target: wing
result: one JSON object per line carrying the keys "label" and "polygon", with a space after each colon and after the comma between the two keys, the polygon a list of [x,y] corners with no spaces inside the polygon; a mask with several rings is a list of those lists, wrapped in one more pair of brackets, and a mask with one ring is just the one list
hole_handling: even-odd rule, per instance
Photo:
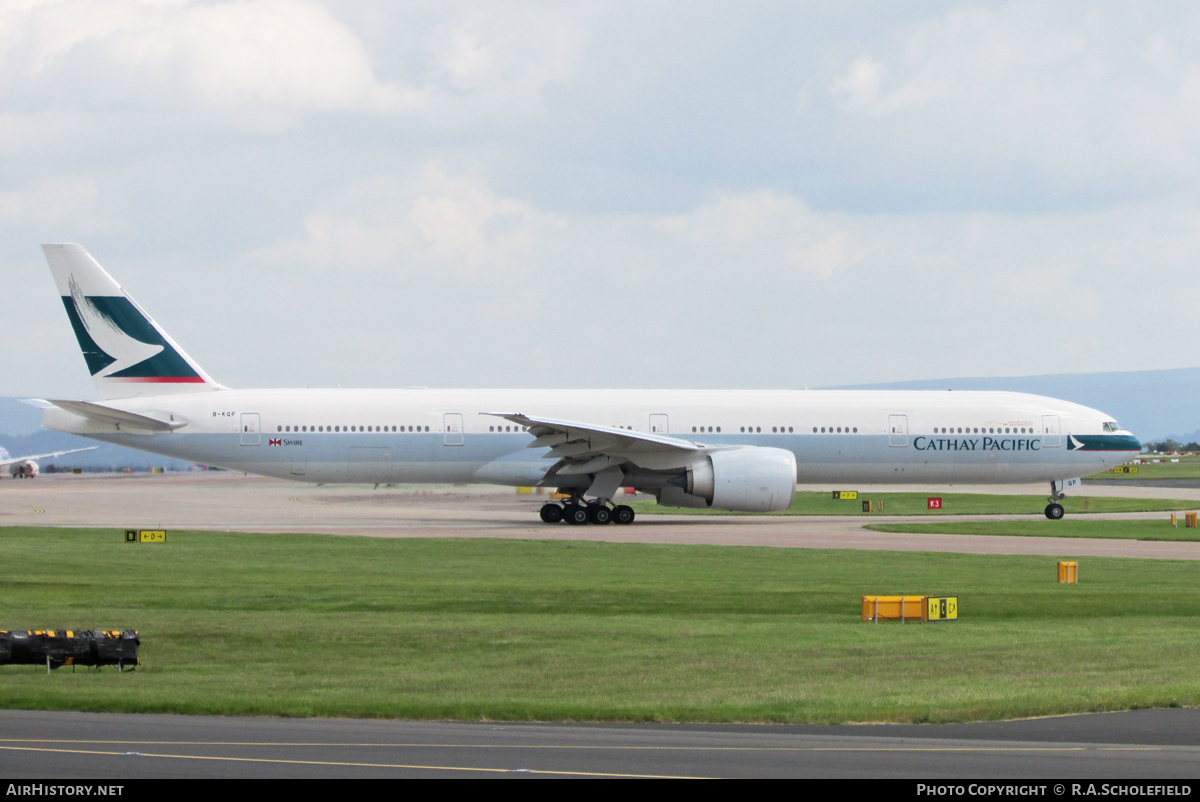
{"label": "wing", "polygon": [[685,467],[718,448],[679,438],[587,423],[538,417],[517,413],[481,413],[500,417],[526,427],[535,438],[527,448],[550,448],[543,458],[560,460],[548,473],[560,475],[593,474],[612,466],[628,463],[650,470],[666,470]]}
{"label": "wing", "polygon": [[66,450],[50,453],[34,455],[30,455],[0,460],[0,466],[7,465],[28,460],[46,459],[83,451],[92,450],[99,447],[97,446]]}

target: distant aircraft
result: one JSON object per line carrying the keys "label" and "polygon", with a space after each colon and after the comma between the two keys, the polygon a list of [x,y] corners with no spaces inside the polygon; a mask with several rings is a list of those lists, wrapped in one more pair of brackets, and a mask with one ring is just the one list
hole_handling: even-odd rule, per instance
{"label": "distant aircraft", "polygon": [[13,478],[33,478],[39,474],[39,467],[36,460],[47,459],[88,450],[93,450],[99,447],[86,447],[81,448],[42,454],[19,457],[11,457],[5,448],[0,448],[0,468],[7,467]]}
{"label": "distant aircraft", "polygon": [[632,523],[634,510],[612,502],[621,487],[636,487],[667,505],[758,512],[789,508],[797,483],[1050,483],[1046,517],[1061,519],[1063,490],[1079,484],[1078,478],[1125,462],[1141,451],[1140,441],[1105,414],[1077,404],[1034,395],[1000,392],[853,391],[289,389],[233,391],[217,383],[164,332],[78,244],[55,244],[42,246],[101,401],[53,400],[43,412],[43,427],[190,461],[287,479],[328,483],[448,482],[550,487],[570,495],[566,504],[546,503],[540,513],[546,523]]}

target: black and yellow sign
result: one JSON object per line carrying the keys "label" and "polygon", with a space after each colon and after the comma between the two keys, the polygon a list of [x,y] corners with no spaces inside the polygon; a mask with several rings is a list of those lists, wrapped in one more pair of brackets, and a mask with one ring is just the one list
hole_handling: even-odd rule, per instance
{"label": "black and yellow sign", "polygon": [[859,497],[857,491],[832,491],[832,496],[833,500],[855,500]]}
{"label": "black and yellow sign", "polygon": [[1118,466],[1110,469],[1110,473],[1138,473],[1138,466]]}
{"label": "black and yellow sign", "polygon": [[957,620],[958,616],[958,597],[926,597],[926,620],[931,622]]}
{"label": "black and yellow sign", "polygon": [[134,530],[130,529],[125,531],[125,542],[130,543],[165,543],[165,530]]}

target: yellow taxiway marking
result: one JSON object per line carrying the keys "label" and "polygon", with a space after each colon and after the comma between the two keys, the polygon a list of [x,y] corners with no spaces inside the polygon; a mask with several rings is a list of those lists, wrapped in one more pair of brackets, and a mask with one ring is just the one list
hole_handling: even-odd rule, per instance
{"label": "yellow taxiway marking", "polygon": [[523,773],[549,775],[657,779],[710,779],[702,777],[667,775],[651,775],[563,770],[514,769],[475,767],[328,761],[275,759],[147,753],[135,752],[117,752],[86,750],[52,749],[29,747],[0,746],[0,750],[48,753],[117,756],[127,756],[197,760],[299,765],[387,768],[423,770],[495,773]]}
{"label": "yellow taxiway marking", "polygon": [[162,746],[167,745],[200,746],[291,747],[338,747],[494,749],[612,750],[713,751],[840,752],[1069,752],[1092,751],[1185,751],[1199,748],[1188,746],[1012,746],[947,747],[935,746],[816,746],[812,747],[782,746],[721,747],[703,746],[512,744],[395,743],[307,742],[233,742],[43,739],[0,739],[1,744],[66,744]]}

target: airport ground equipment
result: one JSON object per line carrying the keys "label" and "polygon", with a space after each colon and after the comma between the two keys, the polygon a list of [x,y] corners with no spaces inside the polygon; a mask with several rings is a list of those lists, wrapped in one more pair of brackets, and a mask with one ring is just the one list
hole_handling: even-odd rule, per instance
{"label": "airport ground equipment", "polygon": [[1198,523],[1197,518],[1197,512],[1185,513],[1185,528],[1197,528]]}
{"label": "airport ground equipment", "polygon": [[65,665],[95,667],[115,664],[120,671],[139,665],[140,636],[137,630],[43,630],[28,631],[0,631],[0,665],[46,665],[47,672]]}
{"label": "airport ground equipment", "polygon": [[1078,565],[1076,561],[1059,561],[1057,565],[1058,569],[1058,582],[1065,584],[1076,584],[1078,577]]}
{"label": "airport ground equipment", "polygon": [[861,621],[866,622],[897,621],[903,623],[923,623],[958,620],[958,596],[862,596]]}

